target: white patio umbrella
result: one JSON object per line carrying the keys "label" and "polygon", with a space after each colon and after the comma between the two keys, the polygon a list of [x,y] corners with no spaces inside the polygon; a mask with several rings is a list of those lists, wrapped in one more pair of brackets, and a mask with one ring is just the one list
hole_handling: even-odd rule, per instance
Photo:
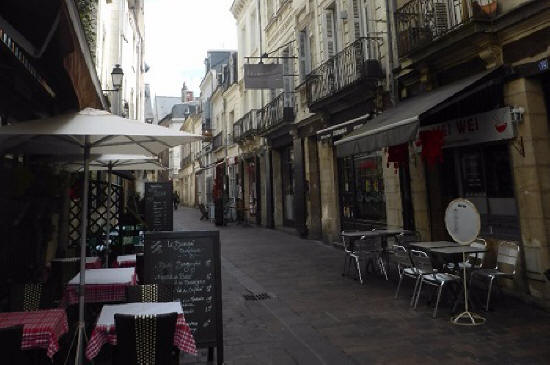
{"label": "white patio umbrella", "polygon": [[76,113],[72,113],[44,119],[30,121],[12,125],[0,127],[0,154],[24,151],[31,151],[35,149],[41,153],[47,151],[52,154],[81,154],[83,158],[84,174],[82,203],[80,280],[79,295],[79,316],[77,353],[75,364],[83,364],[84,348],[84,331],[85,327],[84,316],[85,270],[89,172],[90,154],[138,154],[155,155],[169,148],[201,139],[201,136],[159,126],[126,119],[116,116],[105,111],[88,108]]}
{"label": "white patio umbrella", "polygon": [[[105,254],[107,268],[109,265],[110,234],[111,228],[111,203],[112,185],[111,180],[113,171],[142,170],[151,170],[155,171],[164,170],[168,169],[161,164],[157,157],[142,155],[105,154],[105,155],[92,156],[90,159],[89,169],[92,171],[108,171],[108,181],[106,226],[107,238]],[[81,162],[76,164],[77,158],[68,158],[64,159],[72,162],[62,164],[62,168],[71,171],[82,171],[84,167]]]}

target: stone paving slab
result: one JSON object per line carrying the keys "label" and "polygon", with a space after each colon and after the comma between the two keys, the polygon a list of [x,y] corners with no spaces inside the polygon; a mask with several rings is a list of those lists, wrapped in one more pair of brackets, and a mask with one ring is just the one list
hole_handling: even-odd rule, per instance
{"label": "stone paving slab", "polygon": [[[450,324],[449,305],[442,305],[437,319],[431,319],[432,308],[427,304],[430,295],[423,297],[416,312],[408,306],[413,283],[404,283],[399,299],[393,299],[396,286],[395,275],[388,282],[375,275],[368,275],[365,285],[342,275],[343,251],[319,242],[306,240],[280,231],[253,227],[244,228],[234,225],[219,228],[209,222],[201,221],[199,210],[183,208],[175,212],[175,229],[196,230],[220,230],[222,257],[222,281],[226,364],[485,364],[550,364],[550,314],[509,298],[499,298],[495,311],[484,314],[488,320],[486,325],[474,328],[457,327]],[[266,301],[252,302],[244,300],[243,294],[257,291],[268,292],[274,297]]]}

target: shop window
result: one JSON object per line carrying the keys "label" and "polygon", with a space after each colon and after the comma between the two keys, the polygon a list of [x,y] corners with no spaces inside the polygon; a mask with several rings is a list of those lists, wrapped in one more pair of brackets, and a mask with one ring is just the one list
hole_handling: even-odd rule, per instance
{"label": "shop window", "polygon": [[342,203],[342,216],[344,220],[351,220],[361,223],[377,225],[386,223],[386,206],[384,188],[382,157],[377,155],[370,155],[368,156],[357,156],[346,158],[340,160],[340,188]]}
{"label": "shop window", "polygon": [[510,164],[509,151],[507,145],[492,145],[456,148],[447,150],[441,168],[440,183],[442,195],[446,202],[460,196],[470,200],[475,204],[481,216],[481,235],[505,239],[517,239],[520,234],[519,224],[514,193],[514,184]]}

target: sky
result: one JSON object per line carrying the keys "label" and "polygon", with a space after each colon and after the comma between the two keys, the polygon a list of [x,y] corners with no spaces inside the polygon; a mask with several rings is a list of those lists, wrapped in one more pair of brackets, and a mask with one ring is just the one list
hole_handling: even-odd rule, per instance
{"label": "sky", "polygon": [[236,21],[229,10],[233,0],[145,0],[145,62],[151,67],[145,77],[145,82],[150,84],[152,96],[180,96],[182,86],[185,81],[189,89],[195,91],[195,96],[199,95],[199,86],[205,72],[204,63],[207,50],[212,49],[237,49],[237,34]]}

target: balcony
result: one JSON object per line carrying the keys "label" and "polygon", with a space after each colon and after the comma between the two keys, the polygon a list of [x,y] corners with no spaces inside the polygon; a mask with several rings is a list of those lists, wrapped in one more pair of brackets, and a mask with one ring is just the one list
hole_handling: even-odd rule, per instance
{"label": "balcony", "polygon": [[403,57],[462,27],[473,20],[486,21],[490,19],[496,14],[497,8],[497,0],[411,0],[396,11],[396,23],[398,38],[399,57]]}
{"label": "balcony", "polygon": [[379,59],[382,39],[375,37],[370,37],[359,39],[331,58],[309,74],[306,78],[306,85],[307,101],[310,111],[315,112],[330,111],[331,107],[346,99],[351,95],[365,94],[365,87],[373,95],[378,80],[384,77]]}
{"label": "balcony", "polygon": [[223,147],[224,146],[223,133],[222,131],[212,138],[212,151],[216,151]]}
{"label": "balcony", "polygon": [[261,120],[261,116],[262,110],[256,109],[252,109],[234,124],[234,140],[238,143],[243,143],[246,139],[250,139],[257,135],[259,128]]}
{"label": "balcony", "polygon": [[266,134],[276,129],[280,126],[286,123],[293,122],[295,117],[295,94],[293,93],[283,92],[269,103],[262,109],[262,115],[260,127],[261,134]]}

